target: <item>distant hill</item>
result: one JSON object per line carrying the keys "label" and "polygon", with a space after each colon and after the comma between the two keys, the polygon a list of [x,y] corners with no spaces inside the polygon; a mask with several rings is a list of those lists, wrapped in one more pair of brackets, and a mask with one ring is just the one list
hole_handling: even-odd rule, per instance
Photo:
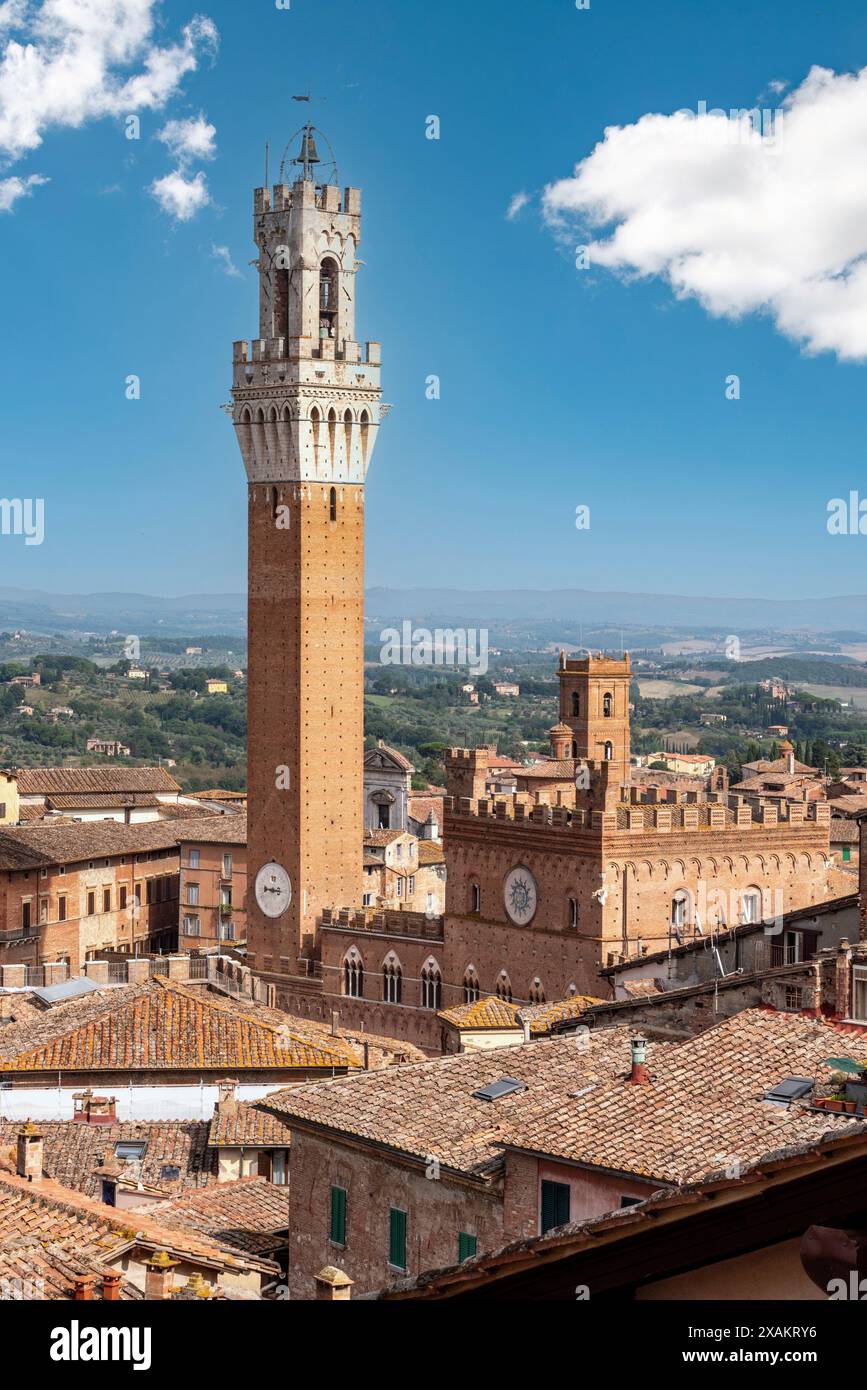
{"label": "distant hill", "polygon": [[474,591],[451,589],[398,589],[374,588],[367,591],[367,610],[370,617],[402,616],[457,622],[569,620],[575,622],[649,625],[692,630],[699,628],[741,632],[768,629],[777,631],[808,630],[828,633],[847,629],[847,638],[867,635],[867,594],[821,599],[720,598],[573,589],[543,591],[526,589]]}
{"label": "distant hill", "polygon": [[64,594],[0,587],[0,629],[21,628],[50,632],[90,631],[104,633],[115,629],[125,632],[144,632],[163,631],[169,634],[191,635],[198,632],[240,633],[244,631],[246,598],[241,594],[187,595],[168,597],[121,593]]}
{"label": "distant hill", "polygon": [[[699,629],[740,633],[764,630],[843,634],[850,640],[867,637],[867,596],[790,599],[704,597],[574,589],[546,590],[519,589],[509,590],[413,589],[370,588],[367,593],[367,613],[371,619],[422,619],[441,624],[470,624],[563,621],[574,623],[650,626],[692,631]],[[0,587],[0,628],[21,627],[45,631],[134,631],[179,633],[244,631],[246,597],[242,594],[197,594],[166,597],[125,593],[64,594]]]}

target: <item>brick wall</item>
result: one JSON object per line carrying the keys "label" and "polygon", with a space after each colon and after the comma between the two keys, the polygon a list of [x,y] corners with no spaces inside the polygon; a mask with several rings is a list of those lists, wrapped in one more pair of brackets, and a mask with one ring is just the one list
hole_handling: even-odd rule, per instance
{"label": "brick wall", "polygon": [[[185,950],[210,948],[225,943],[232,944],[245,942],[247,930],[246,898],[247,888],[247,849],[239,845],[191,842],[182,844],[180,872],[180,949]],[[231,906],[231,913],[221,911],[224,890],[228,890]],[[193,931],[188,918],[198,923],[198,932]],[[230,856],[230,865],[223,863],[226,856]],[[191,884],[198,890],[191,893]]]}
{"label": "brick wall", "polygon": [[[496,1248],[505,1241],[501,1190],[481,1193],[468,1184],[426,1177],[422,1170],[406,1167],[370,1151],[351,1148],[293,1129],[291,1153],[289,1271],[289,1290],[292,1299],[311,1299],[314,1295],[313,1276],[326,1265],[336,1265],[355,1281],[354,1295],[372,1291],[405,1277],[415,1277],[425,1271],[457,1262],[459,1231],[477,1236],[479,1251]],[[389,1266],[389,1210],[392,1206],[407,1211],[407,1267],[404,1272]],[[330,1238],[331,1186],[341,1186],[347,1193],[346,1246],[335,1245]]]}
{"label": "brick wall", "polygon": [[[179,853],[177,848],[94,860],[48,868],[10,871],[0,874],[0,964],[22,962],[37,965],[45,961],[68,960],[72,973],[80,973],[88,956],[100,950],[173,949],[177,941]],[[135,914],[132,909],[135,893],[141,904]],[[30,932],[23,931],[29,909]],[[126,907],[120,906],[126,889]]]}

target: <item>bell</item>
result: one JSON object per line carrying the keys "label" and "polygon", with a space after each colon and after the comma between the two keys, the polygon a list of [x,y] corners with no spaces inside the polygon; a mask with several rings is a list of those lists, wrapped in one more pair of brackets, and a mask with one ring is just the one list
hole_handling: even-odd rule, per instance
{"label": "bell", "polygon": [[302,140],[302,144],[300,156],[296,162],[303,164],[305,168],[320,162],[314,136],[311,129],[306,128]]}

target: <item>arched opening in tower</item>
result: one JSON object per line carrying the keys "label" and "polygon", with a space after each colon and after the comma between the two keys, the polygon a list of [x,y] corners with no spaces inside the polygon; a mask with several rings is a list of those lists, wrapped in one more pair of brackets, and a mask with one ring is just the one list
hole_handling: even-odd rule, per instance
{"label": "arched opening in tower", "polygon": [[289,338],[289,273],[288,268],[278,268],[275,270],[274,285],[273,336],[278,337]]}
{"label": "arched opening in tower", "polygon": [[321,264],[320,275],[320,338],[336,338],[338,323],[338,264],[332,257],[326,257]]}

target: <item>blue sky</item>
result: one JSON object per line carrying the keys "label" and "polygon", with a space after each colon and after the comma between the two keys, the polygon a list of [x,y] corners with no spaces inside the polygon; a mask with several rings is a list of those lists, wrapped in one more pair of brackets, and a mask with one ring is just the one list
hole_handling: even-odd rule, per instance
{"label": "blue sky", "polygon": [[[126,140],[122,99],[116,96],[77,128],[47,112],[30,146],[0,166],[0,178],[44,178],[1,215],[3,495],[46,499],[45,544],[0,537],[0,584],[64,591],[127,590],[165,594],[242,590],[245,582],[245,482],[234,435],[219,407],[229,397],[231,341],[254,335],[257,309],[250,208],[267,138],[274,155],[304,117],[292,92],[321,94],[312,111],[337,153],[341,181],[364,188],[364,268],[359,285],[359,336],[383,341],[385,399],[393,403],[367,483],[369,585],[612,589],[779,597],[863,593],[866,537],[827,534],[827,501],[867,487],[867,364],[844,350],[808,354],[772,313],[749,312],[737,321],[674,293],[668,280],[599,265],[576,271],[572,222],[559,234],[538,198],[593,153],[606,128],[681,109],[751,107],[773,82],[797,89],[815,64],[841,75],[867,66],[867,13],[862,0],[776,0],[709,7],[691,0],[595,0],[582,12],[569,0],[437,0],[294,0],[287,11],[270,1],[128,0],[138,21],[151,9],[158,27],[142,44],[174,45],[198,11],[217,27],[164,104],[140,109],[141,139]],[[202,170],[210,200],[185,222],[163,209],[149,189],[176,167],[190,181]],[[158,132],[202,113],[213,128],[214,157],[178,161]],[[428,375],[441,376],[441,400],[425,399]],[[590,506],[590,530],[575,530],[577,505]],[[141,400],[125,399],[128,375],[141,377]],[[741,399],[726,400],[725,377],[739,375]],[[441,139],[425,139],[425,118],[440,116]],[[517,193],[530,200],[514,218],[505,214]],[[748,260],[764,235],[757,223],[745,253]],[[140,58],[117,70],[121,79],[142,70]],[[789,287],[787,305],[801,304],[799,282]],[[846,158],[835,136],[829,158]]]}

